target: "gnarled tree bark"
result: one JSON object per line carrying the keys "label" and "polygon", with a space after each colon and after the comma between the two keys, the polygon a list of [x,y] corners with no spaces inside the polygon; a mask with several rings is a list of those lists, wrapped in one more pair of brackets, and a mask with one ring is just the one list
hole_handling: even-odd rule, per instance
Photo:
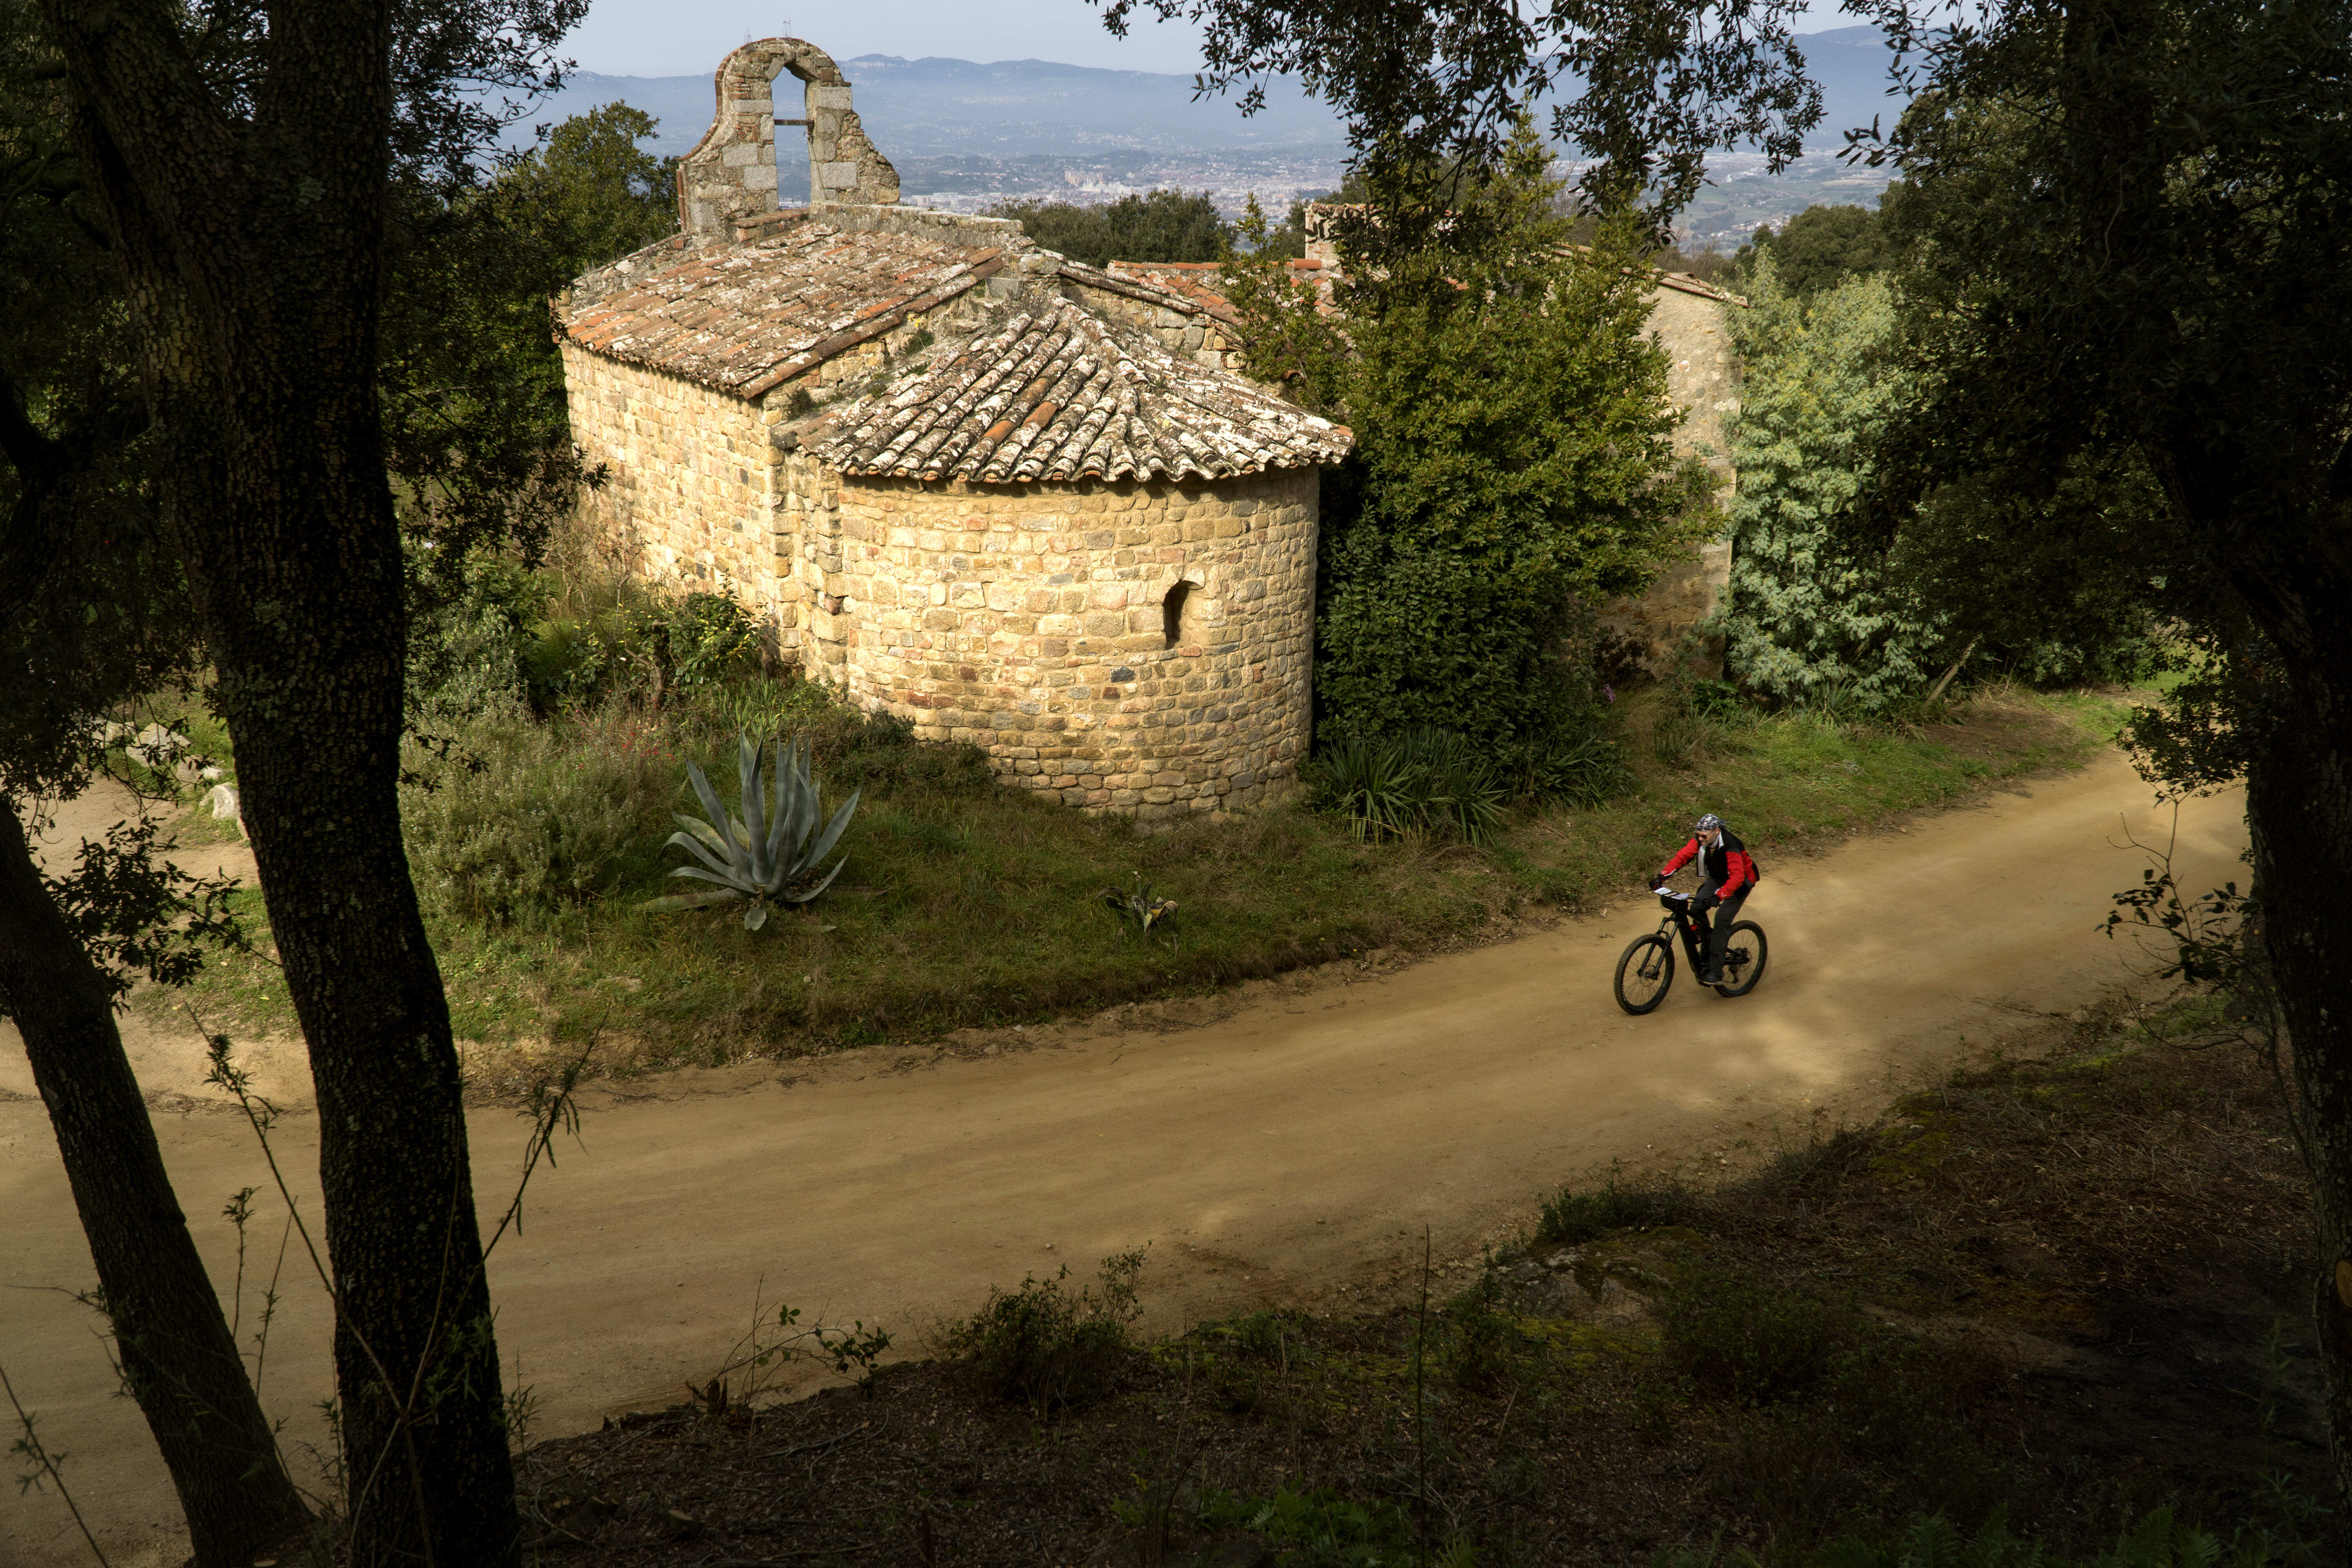
{"label": "gnarled tree bark", "polygon": [[76,150],[113,233],[155,427],[172,463],[165,513],[189,571],[237,759],[245,816],[288,986],[308,1043],[320,1124],[322,1201],[338,1312],[335,1350],[357,1563],[507,1563],[520,1555],[512,1478],[451,1023],[404,856],[396,795],[405,637],[402,562],[383,454],[375,370],[392,100],[388,0],[284,0],[263,7],[246,78],[224,85],[198,70],[168,0],[45,0],[74,94]]}

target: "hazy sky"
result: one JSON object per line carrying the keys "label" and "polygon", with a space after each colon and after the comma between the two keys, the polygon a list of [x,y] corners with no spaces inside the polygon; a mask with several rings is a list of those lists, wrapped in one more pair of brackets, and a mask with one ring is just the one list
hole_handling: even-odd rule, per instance
{"label": "hazy sky", "polygon": [[[777,36],[803,37],[842,59],[872,52],[907,57],[939,56],[981,61],[1033,58],[1097,67],[1184,74],[1198,68],[1197,34],[1188,26],[1139,22],[1123,41],[1106,32],[1097,8],[1083,0],[862,0],[817,7],[754,4],[745,0],[595,0],[584,23],[567,39],[563,51],[584,70],[606,75],[671,76],[710,71],[728,50],[752,38]],[[1837,15],[1833,0],[1816,0],[1809,28],[1837,26],[1851,21]]]}

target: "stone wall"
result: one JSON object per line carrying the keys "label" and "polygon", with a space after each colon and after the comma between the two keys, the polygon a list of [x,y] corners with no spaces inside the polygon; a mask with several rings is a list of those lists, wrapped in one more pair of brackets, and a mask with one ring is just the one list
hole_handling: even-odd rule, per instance
{"label": "stone wall", "polygon": [[562,346],[572,436],[593,467],[605,468],[604,484],[583,493],[595,527],[642,578],[693,588],[726,588],[749,608],[787,629],[797,626],[796,606],[777,570],[774,528],[779,496],[770,411],[661,371],[620,363],[566,342]]}
{"label": "stone wall", "polygon": [[1280,471],[1202,485],[1108,484],[1000,486],[843,480],[810,458],[787,461],[787,507],[799,521],[802,565],[814,583],[807,668],[866,708],[908,718],[923,737],[982,745],[1008,782],[1051,794],[1067,805],[1158,817],[1255,804],[1286,793],[1307,747],[1318,470]]}
{"label": "stone wall", "polygon": [[[1736,476],[1730,458],[1729,424],[1738,408],[1738,365],[1730,343],[1727,312],[1742,307],[1701,286],[1686,287],[1670,279],[1653,290],[1649,327],[1666,353],[1669,392],[1686,417],[1675,438],[1676,450],[1701,458],[1718,478],[1717,496],[1727,529]],[[1727,533],[1701,546],[1694,556],[1668,567],[1642,598],[1613,603],[1602,613],[1602,625],[1642,647],[1654,671],[1663,674],[1669,656],[1690,628],[1714,613],[1728,583],[1732,548]],[[1717,660],[1711,651],[1702,651],[1703,673],[1714,673]]]}

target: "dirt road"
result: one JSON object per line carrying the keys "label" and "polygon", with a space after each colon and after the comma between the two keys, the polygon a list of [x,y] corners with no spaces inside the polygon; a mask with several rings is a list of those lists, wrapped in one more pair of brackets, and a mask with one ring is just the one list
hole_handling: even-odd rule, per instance
{"label": "dirt road", "polygon": [[[573,1431],[614,1409],[671,1402],[719,1364],[749,1320],[755,1289],[832,1320],[882,1321],[912,1346],[927,1321],[973,1305],[990,1286],[1150,1242],[1146,1300],[1161,1326],[1244,1305],[1379,1299],[1430,1226],[1439,1258],[1463,1258],[1548,1191],[1611,1163],[1738,1162],[1828,1121],[1874,1114],[1889,1096],[2033,1016],[2073,1009],[2134,980],[2132,951],[2095,933],[2112,891],[2137,881],[2143,858],[2123,841],[2171,829],[2122,760],[2115,758],[1801,861],[1765,854],[1769,879],[1748,910],[1771,934],[1771,969],[1755,995],[1727,1003],[1682,979],[1658,1014],[1630,1019],[1609,998],[1615,956],[1655,915],[1646,904],[1351,983],[1270,983],[1219,1006],[1199,1027],[1147,1026],[1123,1013],[1066,1027],[992,1035],[988,1055],[874,1048],[780,1074],[775,1065],[676,1076],[625,1097],[592,1095],[582,1138],[531,1185],[523,1227],[493,1259],[501,1350],[543,1401],[539,1433]],[[89,1314],[56,1290],[87,1286],[92,1273],[45,1121],[12,1036],[0,1050],[0,1355],[119,1564],[163,1562],[174,1515],[167,1483],[134,1407],[115,1396]],[[236,1278],[235,1234],[217,1215],[231,1193],[268,1180],[242,1121],[192,1100],[190,1043],[142,1036],[134,1043],[180,1194],[224,1292]],[[297,1242],[289,1253],[263,1395],[297,1440],[316,1438],[310,1405],[331,1392],[324,1312]],[[2183,809],[2179,864],[2190,887],[2238,874],[2242,805],[2228,795]],[[0,1563],[73,1561],[64,1510],[0,1487]],[[525,1125],[493,1110],[472,1123],[486,1228],[508,1205]],[[315,1220],[313,1122],[300,1112],[282,1123],[278,1147]],[[245,1332],[277,1252],[280,1209],[265,1212],[246,1262]],[[265,1066],[286,1090],[300,1089],[299,1055],[283,1047]]]}

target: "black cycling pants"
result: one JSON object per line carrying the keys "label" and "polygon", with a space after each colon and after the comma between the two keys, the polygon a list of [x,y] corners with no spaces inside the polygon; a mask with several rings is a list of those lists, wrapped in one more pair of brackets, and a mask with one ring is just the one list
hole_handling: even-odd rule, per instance
{"label": "black cycling pants", "polygon": [[[1703,959],[1703,973],[1720,973],[1728,932],[1751,889],[1744,886],[1719,904],[1711,921],[1707,910],[1694,906],[1693,918],[1696,925]],[[1698,890],[1697,899],[1704,900],[1716,896],[1720,884],[1709,879]]]}

